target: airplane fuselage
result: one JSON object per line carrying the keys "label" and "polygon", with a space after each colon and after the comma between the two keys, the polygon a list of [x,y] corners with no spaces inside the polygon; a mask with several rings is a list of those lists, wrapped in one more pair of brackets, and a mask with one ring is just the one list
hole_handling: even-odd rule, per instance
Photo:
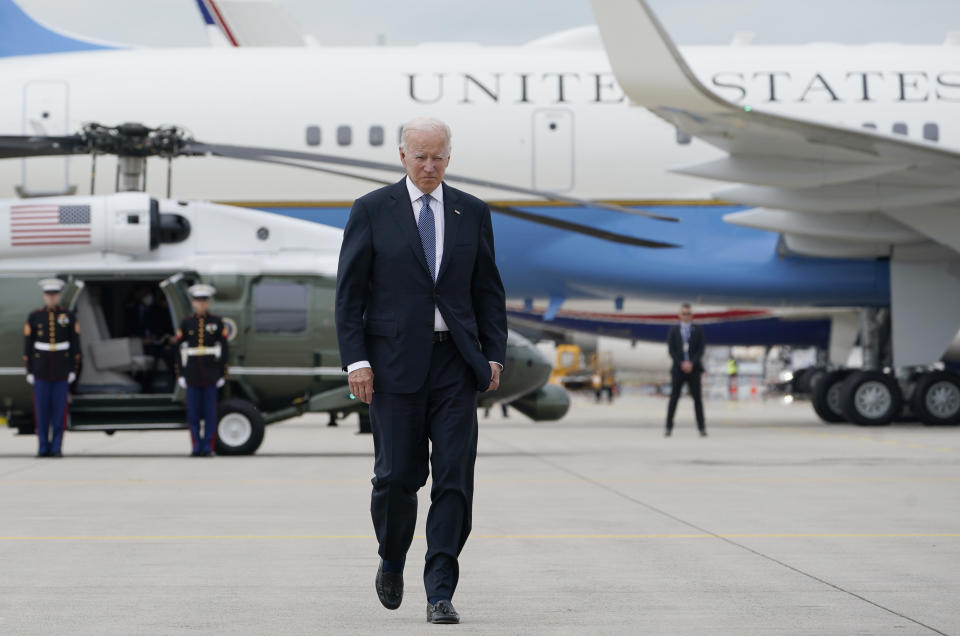
{"label": "airplane fuselage", "polygon": [[[469,189],[485,198],[625,234],[679,244],[675,249],[647,249],[614,244],[502,216],[494,218],[499,261],[510,296],[689,298],[700,302],[778,304],[886,304],[889,293],[888,269],[884,261],[846,261],[785,257],[778,248],[778,235],[723,223],[722,214],[742,208],[721,204],[711,195],[724,185],[668,172],[667,167],[699,163],[723,155],[718,149],[686,137],[644,109],[630,106],[616,83],[602,48],[498,47],[429,45],[403,48],[221,49],[127,50],[0,59],[0,84],[12,98],[0,104],[0,133],[62,134],[77,131],[84,122],[178,124],[203,141],[285,148],[396,163],[399,126],[413,116],[430,115],[446,120],[454,130],[451,172],[587,198],[614,200],[677,216],[683,222],[672,224],[591,208],[551,205],[495,190]],[[867,124],[953,148],[960,148],[960,125],[954,116],[960,96],[960,48],[950,47],[808,45],[793,47],[688,47],[682,51],[703,81],[720,95],[742,105],[856,128]],[[327,174],[213,158],[178,159],[173,169],[173,196],[231,201],[342,227],[352,200],[373,187],[370,183]],[[0,161],[0,196],[14,196],[15,185],[27,194],[76,186],[78,194],[90,191],[90,158],[74,157]],[[161,195],[166,187],[166,169],[158,159],[149,161],[147,190]],[[102,156],[97,162],[96,191],[113,189],[115,162]],[[401,175],[354,171],[393,182]]]}

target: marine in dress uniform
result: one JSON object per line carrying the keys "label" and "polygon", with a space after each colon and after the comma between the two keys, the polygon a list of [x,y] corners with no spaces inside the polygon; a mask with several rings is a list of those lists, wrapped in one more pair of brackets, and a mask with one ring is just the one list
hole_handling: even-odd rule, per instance
{"label": "marine in dress uniform", "polygon": [[[199,284],[190,287],[188,291],[193,300],[194,313],[183,319],[176,336],[179,347],[178,384],[186,390],[187,417],[192,439],[192,456],[211,456],[214,448],[217,423],[217,390],[224,385],[227,372],[228,350],[228,335],[222,318],[209,312],[210,299],[216,292],[211,285]],[[204,423],[202,430],[200,424],[201,418]]]}
{"label": "marine in dress uniform", "polygon": [[59,279],[44,279],[39,282],[44,294],[44,307],[31,312],[24,327],[24,359],[27,383],[33,384],[35,425],[38,441],[38,457],[62,457],[62,437],[66,424],[68,387],[76,378],[80,358],[79,329],[74,313],[59,305],[61,291],[66,283]]}

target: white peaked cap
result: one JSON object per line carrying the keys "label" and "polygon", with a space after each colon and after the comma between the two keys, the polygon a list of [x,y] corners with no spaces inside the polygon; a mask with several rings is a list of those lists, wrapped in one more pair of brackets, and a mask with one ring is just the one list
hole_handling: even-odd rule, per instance
{"label": "white peaked cap", "polygon": [[188,289],[188,293],[195,299],[206,299],[215,295],[216,291],[212,285],[206,284],[195,284]]}
{"label": "white peaked cap", "polygon": [[38,284],[44,292],[54,292],[59,293],[66,284],[63,280],[56,278],[46,279],[40,280]]}

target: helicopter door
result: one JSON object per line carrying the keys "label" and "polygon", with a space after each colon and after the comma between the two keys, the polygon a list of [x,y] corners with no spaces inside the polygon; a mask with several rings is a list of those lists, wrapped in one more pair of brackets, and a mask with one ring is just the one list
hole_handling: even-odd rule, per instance
{"label": "helicopter door", "polygon": [[[22,133],[28,135],[64,135],[69,133],[68,106],[68,86],[66,82],[58,81],[34,81],[26,84],[24,88],[24,100],[22,126]],[[23,197],[70,195],[76,193],[76,186],[69,186],[69,159],[64,156],[22,159],[22,182],[16,189],[18,194]]]}
{"label": "helicopter door", "polygon": [[[159,286],[167,301],[174,330],[178,329],[183,319],[192,312],[192,305],[187,291],[188,285],[184,273],[178,273],[160,282]],[[173,397],[174,401],[185,401],[185,392],[179,385],[175,384]]]}
{"label": "helicopter door", "polygon": [[75,279],[70,279],[64,288],[61,293],[61,302],[60,304],[72,311],[75,311],[80,295],[84,292],[85,285],[84,281]]}
{"label": "helicopter door", "polygon": [[177,329],[184,318],[192,312],[192,306],[187,289],[188,285],[184,273],[178,273],[160,282],[159,287],[167,300],[174,329]]}

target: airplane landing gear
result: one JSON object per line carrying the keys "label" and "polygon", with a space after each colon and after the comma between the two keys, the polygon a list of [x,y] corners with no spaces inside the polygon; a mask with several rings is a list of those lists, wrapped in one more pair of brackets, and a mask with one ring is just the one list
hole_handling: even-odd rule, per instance
{"label": "airplane landing gear", "polygon": [[912,412],[924,423],[930,425],[955,425],[960,424],[960,375],[947,371],[934,371],[921,374],[917,379],[911,401]]}
{"label": "airplane landing gear", "polygon": [[826,423],[849,422],[865,426],[878,426],[887,425],[894,421],[911,421],[918,419],[928,425],[960,425],[960,375],[949,371],[911,368],[901,368],[896,374],[891,368],[891,345],[889,311],[868,308],[862,311],[860,339],[863,350],[863,369],[840,369],[827,372],[813,383],[812,402],[817,415]]}
{"label": "airplane landing gear", "polygon": [[881,371],[859,371],[851,374],[839,388],[842,414],[848,421],[861,425],[876,426],[889,424],[902,413],[903,399],[899,384],[895,377]]}
{"label": "airplane landing gear", "polygon": [[818,416],[827,424],[847,422],[842,410],[842,399],[841,388],[844,381],[853,371],[849,369],[840,369],[824,373],[813,387],[812,398],[813,407]]}

